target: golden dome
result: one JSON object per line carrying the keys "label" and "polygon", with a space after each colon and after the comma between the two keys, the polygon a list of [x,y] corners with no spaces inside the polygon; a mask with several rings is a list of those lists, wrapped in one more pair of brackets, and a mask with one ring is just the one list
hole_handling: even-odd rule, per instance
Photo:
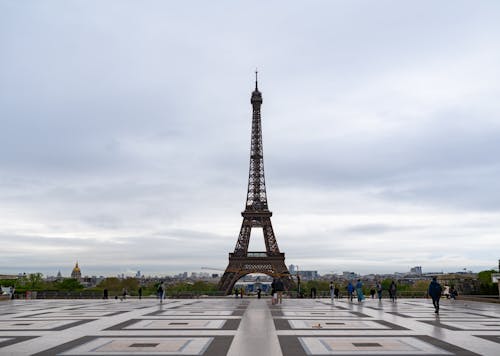
{"label": "golden dome", "polygon": [[73,267],[73,272],[80,272],[80,269],[78,265],[78,262],[76,262],[76,264],[74,268]]}

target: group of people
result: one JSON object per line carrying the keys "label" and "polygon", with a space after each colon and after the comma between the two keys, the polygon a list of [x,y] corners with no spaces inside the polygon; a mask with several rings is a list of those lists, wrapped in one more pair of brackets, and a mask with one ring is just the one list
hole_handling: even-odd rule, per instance
{"label": "group of people", "polygon": [[[439,304],[443,291],[442,286],[437,282],[437,278],[434,276],[428,288],[427,294],[431,297],[436,314],[439,314]],[[364,286],[359,278],[354,286],[352,282],[348,282],[347,289],[348,298],[352,303],[355,292],[357,297],[358,302],[362,302],[365,298],[362,288]],[[383,289],[381,283],[377,282],[374,288],[371,288],[370,293],[371,297],[375,299],[375,292],[381,301]],[[395,303],[397,296],[397,287],[395,281],[392,281],[388,289],[390,299]],[[452,287],[451,287],[445,297],[455,300],[458,294],[456,290]],[[335,292],[335,288],[332,281],[330,284],[330,291],[332,302],[333,304],[334,297],[338,298],[338,294]]]}
{"label": "group of people", "polygon": [[[436,314],[439,314],[439,305],[440,299],[443,293],[443,287],[437,282],[437,278],[434,276],[428,288],[427,294],[431,297]],[[271,285],[272,304],[281,304],[285,287],[282,278],[273,278]],[[346,288],[348,298],[352,303],[355,293],[359,303],[365,299],[362,282],[359,278],[354,285],[350,280]],[[383,288],[381,283],[377,281],[374,287],[370,289],[371,298],[374,299],[376,293],[379,301],[383,300],[382,299]],[[339,299],[340,290],[333,282],[330,282],[329,290],[332,304],[334,303],[334,299]],[[392,281],[388,289],[390,299],[395,302],[397,298],[397,287],[395,281]],[[157,289],[157,296],[162,304],[166,291],[164,285],[160,283]],[[447,298],[456,299],[458,293],[452,286],[449,290],[446,286],[445,294]],[[235,290],[235,297],[239,295],[243,298],[244,291],[241,287],[241,291]],[[127,295],[127,290],[124,288],[120,299],[125,300]],[[316,298],[316,289],[311,287],[311,297]],[[103,299],[108,299],[108,290],[104,288],[103,295]],[[142,286],[138,291],[139,300],[142,298]],[[261,289],[259,288],[257,292],[258,298],[261,299]],[[119,299],[116,295],[114,299]]]}
{"label": "group of people", "polygon": [[[355,285],[350,280],[346,288],[347,289],[348,299],[352,302],[354,298],[355,293],[358,301],[358,302],[362,302],[365,298],[363,290],[363,285],[362,280],[358,279]],[[377,282],[375,286],[370,289],[370,294],[372,299],[374,299],[376,293],[380,302],[382,299],[383,288],[381,283]],[[392,281],[388,289],[390,299],[395,302],[397,298],[397,287],[395,281]],[[330,291],[332,298],[332,303],[334,296],[338,299],[338,290],[333,289],[333,296],[332,291],[333,281],[330,284]]]}

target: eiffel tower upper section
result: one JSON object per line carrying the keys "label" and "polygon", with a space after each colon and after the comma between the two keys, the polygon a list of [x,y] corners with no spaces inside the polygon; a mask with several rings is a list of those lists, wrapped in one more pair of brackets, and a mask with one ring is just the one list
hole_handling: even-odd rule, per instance
{"label": "eiffel tower upper section", "polygon": [[251,142],[250,156],[249,177],[246,203],[245,212],[256,212],[269,213],[268,207],[264,172],[263,147],[261,117],[262,93],[258,90],[257,71],[256,74],[255,89],[251,96],[251,102],[253,109],[252,121]]}

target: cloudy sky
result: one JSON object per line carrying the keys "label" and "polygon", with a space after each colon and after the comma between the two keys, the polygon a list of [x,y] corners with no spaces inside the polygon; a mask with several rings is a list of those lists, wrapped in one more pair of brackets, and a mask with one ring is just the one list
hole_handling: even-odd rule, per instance
{"label": "cloudy sky", "polygon": [[[254,85],[254,68],[259,67],[259,87],[263,94],[262,117],[267,190],[274,228],[280,248],[286,255],[286,263],[326,273],[348,271],[363,273],[405,271],[420,264],[425,272],[489,269],[496,266],[500,257],[500,4],[496,1],[150,1],[0,1],[0,273],[36,272],[68,275],[77,259],[84,274],[111,275],[139,270],[147,274],[167,274],[199,270],[203,266],[225,269],[239,232],[247,189],[251,118],[250,95]],[[264,250],[262,232],[252,231],[251,250]]]}

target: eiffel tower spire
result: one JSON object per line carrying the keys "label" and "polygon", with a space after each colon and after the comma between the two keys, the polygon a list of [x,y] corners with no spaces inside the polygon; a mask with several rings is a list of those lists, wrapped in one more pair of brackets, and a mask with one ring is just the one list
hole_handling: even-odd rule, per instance
{"label": "eiffel tower spire", "polygon": [[[268,208],[264,171],[261,116],[262,95],[258,88],[258,72],[256,71],[255,89],[252,93],[250,101],[253,109],[252,116],[251,145],[250,154],[249,177],[245,209],[242,213],[243,220],[234,253],[230,253],[228,266],[219,284],[220,290],[230,293],[237,280],[248,273],[262,273],[277,277],[283,277],[285,285],[290,286],[292,282],[287,268],[284,262],[285,256],[280,251],[274,233],[271,222],[272,213]],[[248,251],[250,237],[252,228],[262,228],[266,251],[252,252]]]}
{"label": "eiffel tower spire", "polygon": [[258,72],[256,71],[255,89],[251,96],[251,103],[253,108],[252,123],[251,140],[249,176],[246,205],[246,211],[252,210],[257,211],[268,210],[264,172],[263,149],[262,136],[261,113],[261,106],[263,102],[261,93],[258,89],[258,85],[257,76]]}

